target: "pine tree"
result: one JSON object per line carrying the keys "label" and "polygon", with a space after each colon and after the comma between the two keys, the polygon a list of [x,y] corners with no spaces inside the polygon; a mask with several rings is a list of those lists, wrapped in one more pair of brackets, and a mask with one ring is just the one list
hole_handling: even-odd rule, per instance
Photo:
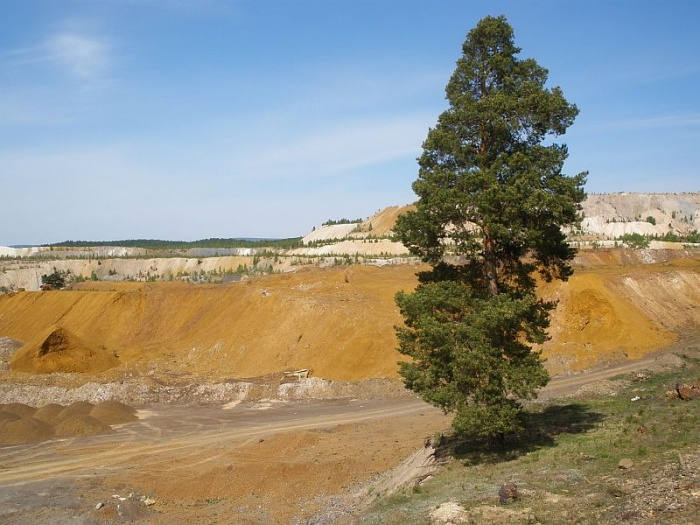
{"label": "pine tree", "polygon": [[419,273],[419,285],[413,293],[398,293],[396,299],[405,323],[397,329],[400,353],[412,358],[399,366],[406,385],[428,401],[455,415],[452,426],[459,434],[491,438],[518,430],[522,412],[520,400],[532,398],[549,379],[540,355],[530,345],[546,341],[549,315],[556,304],[537,299],[535,292],[537,270],[545,280],[568,278],[572,272],[569,262],[575,254],[561,228],[578,224],[586,172],[570,177],[561,173],[567,154],[566,145],[543,143],[547,138],[565,133],[579,111],[566,101],[559,87],[545,88],[548,72],[532,59],[519,59],[510,24],[501,16],[484,18],[468,33],[460,60],[445,90],[449,108],[441,114],[435,127],[429,130],[419,162],[419,175],[412,187],[419,198],[414,211],[401,215],[394,230],[409,250],[431,266],[431,270]]}

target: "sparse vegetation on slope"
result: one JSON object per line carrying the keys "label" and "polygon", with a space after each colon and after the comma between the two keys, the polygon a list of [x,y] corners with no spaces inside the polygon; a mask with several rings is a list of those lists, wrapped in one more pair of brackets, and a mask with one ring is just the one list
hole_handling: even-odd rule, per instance
{"label": "sparse vegetation on slope", "polygon": [[[666,395],[667,390],[674,393],[676,383],[697,383],[700,372],[696,348],[685,358],[686,368],[675,372],[633,374],[613,383],[611,392],[573,400],[559,400],[541,405],[525,421],[523,433],[496,451],[485,449],[481,443],[450,440],[444,445],[443,453],[454,454],[454,459],[431,479],[390,498],[378,500],[362,519],[362,523],[427,523],[437,506],[449,501],[460,507],[456,514],[467,523],[612,523],[623,522],[646,523],[693,523],[697,516],[697,478],[700,473],[700,452],[696,439],[700,429],[700,399],[682,400]],[[499,487],[508,482],[517,485],[519,499],[507,505],[499,504]]]}

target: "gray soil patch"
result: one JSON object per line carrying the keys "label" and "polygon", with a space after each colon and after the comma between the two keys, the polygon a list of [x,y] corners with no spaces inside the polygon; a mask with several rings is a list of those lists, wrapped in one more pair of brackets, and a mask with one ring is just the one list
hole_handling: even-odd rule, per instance
{"label": "gray soil patch", "polygon": [[8,370],[9,366],[8,364],[10,358],[23,344],[15,340],[8,337],[0,337],[0,371]]}

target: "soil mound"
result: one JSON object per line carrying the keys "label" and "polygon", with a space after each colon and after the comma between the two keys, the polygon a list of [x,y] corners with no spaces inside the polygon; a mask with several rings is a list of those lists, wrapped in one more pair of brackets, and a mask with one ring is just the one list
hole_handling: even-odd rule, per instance
{"label": "soil mound", "polygon": [[56,415],[55,421],[61,421],[70,418],[74,416],[85,416],[89,415],[91,411],[94,407],[94,405],[88,402],[82,401],[77,401],[61,409]]}
{"label": "soil mound", "polygon": [[11,403],[9,404],[0,405],[0,411],[6,412],[17,415],[19,417],[31,417],[37,409],[31,406],[21,403]]}
{"label": "soil mound", "polygon": [[137,420],[136,411],[135,409],[117,401],[107,401],[95,405],[90,412],[89,415],[99,421],[107,425],[119,424]]}
{"label": "soil mound", "polygon": [[94,348],[89,346],[77,336],[65,328],[53,325],[41,333],[39,337],[23,346],[10,360],[10,368],[17,371],[32,373],[75,372],[100,372],[118,365],[118,359],[104,348]]}
{"label": "soil mound", "polygon": [[104,433],[111,431],[111,427],[86,414],[79,414],[64,419],[54,426],[54,431],[56,436],[66,437],[71,436],[86,436]]}
{"label": "soil mound", "polygon": [[65,408],[61,405],[52,403],[37,409],[32,416],[34,418],[45,422],[49,424],[52,424],[58,420],[58,414]]}
{"label": "soil mound", "polygon": [[53,437],[53,430],[47,423],[30,417],[24,417],[13,421],[6,422],[0,429],[0,443],[15,444],[37,441],[42,441]]}

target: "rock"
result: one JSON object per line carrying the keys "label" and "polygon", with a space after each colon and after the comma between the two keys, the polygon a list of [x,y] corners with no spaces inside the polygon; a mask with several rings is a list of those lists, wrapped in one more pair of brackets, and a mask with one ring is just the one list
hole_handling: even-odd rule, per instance
{"label": "rock", "polygon": [[155,499],[148,497],[143,500],[144,505],[149,506],[151,506],[155,504],[156,503]]}
{"label": "rock", "polygon": [[618,464],[618,468],[623,469],[629,469],[633,467],[634,463],[631,459],[627,458],[624,458],[620,460]]}
{"label": "rock", "polygon": [[443,503],[434,509],[430,514],[430,519],[432,524],[449,525],[454,524],[467,523],[467,514],[464,508],[458,503],[453,501],[449,501]]}
{"label": "rock", "polygon": [[700,397],[700,389],[695,385],[690,386],[686,384],[681,385],[677,385],[676,390],[679,398],[683,400],[688,400]]}
{"label": "rock", "polygon": [[104,503],[100,502],[96,504],[95,509],[98,510],[99,510],[104,507]]}
{"label": "rock", "polygon": [[499,497],[499,502],[502,504],[506,504],[510,501],[514,501],[519,498],[517,486],[513,483],[506,483],[501,486],[498,493]]}

